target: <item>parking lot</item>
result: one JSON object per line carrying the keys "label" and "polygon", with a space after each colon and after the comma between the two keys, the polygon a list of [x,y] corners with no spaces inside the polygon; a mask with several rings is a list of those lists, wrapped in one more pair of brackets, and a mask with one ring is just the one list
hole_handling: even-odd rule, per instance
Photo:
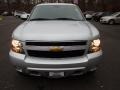
{"label": "parking lot", "polygon": [[115,25],[100,24],[99,22],[91,21],[90,22],[94,24],[99,30],[101,34],[102,44],[104,55],[103,54],[103,59],[97,71],[93,74],[94,73],[89,73],[81,76],[64,78],[58,79],[51,79],[40,77],[28,77],[17,74],[13,66],[9,60],[9,52],[11,37],[12,32],[19,24],[23,22],[23,21],[17,18],[10,16],[6,17],[5,16],[4,20],[0,21],[0,64],[0,90],[120,90],[120,56],[119,58],[120,52],[120,26],[119,24]]}

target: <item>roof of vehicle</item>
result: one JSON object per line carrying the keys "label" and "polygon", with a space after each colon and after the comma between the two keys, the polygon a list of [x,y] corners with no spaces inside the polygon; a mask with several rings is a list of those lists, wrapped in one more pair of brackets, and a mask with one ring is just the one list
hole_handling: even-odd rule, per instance
{"label": "roof of vehicle", "polygon": [[64,3],[41,3],[43,4],[39,4],[36,6],[47,5],[74,5],[76,4]]}

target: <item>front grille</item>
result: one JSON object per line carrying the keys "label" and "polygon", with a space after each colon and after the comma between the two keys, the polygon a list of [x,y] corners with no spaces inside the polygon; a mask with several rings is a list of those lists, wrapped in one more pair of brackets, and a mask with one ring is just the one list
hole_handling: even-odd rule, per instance
{"label": "front grille", "polygon": [[29,56],[36,57],[50,58],[65,58],[70,57],[83,56],[85,52],[85,50],[81,50],[69,51],[58,52],[44,51],[37,51],[31,50],[27,50]]}
{"label": "front grille", "polygon": [[[44,42],[28,41],[25,43],[27,54],[28,56],[45,58],[63,58],[74,57],[83,56],[85,54],[87,43],[87,41],[73,41],[57,42]],[[63,51],[59,51],[55,52],[50,50],[51,47],[56,47],[54,46],[59,47],[63,46]],[[80,46],[82,47],[77,47]],[[69,47],[71,48],[68,48]]]}
{"label": "front grille", "polygon": [[75,42],[26,42],[26,45],[35,46],[67,46],[80,45],[86,45],[87,43],[87,41],[77,41]]}

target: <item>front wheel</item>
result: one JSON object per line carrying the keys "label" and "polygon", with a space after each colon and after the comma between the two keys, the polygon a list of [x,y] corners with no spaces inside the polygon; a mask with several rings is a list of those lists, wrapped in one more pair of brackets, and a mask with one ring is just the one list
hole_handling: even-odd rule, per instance
{"label": "front wheel", "polygon": [[93,67],[95,68],[92,68],[88,71],[92,72],[95,72],[97,69],[97,67]]}
{"label": "front wheel", "polygon": [[114,20],[110,20],[109,23],[111,25],[112,25],[116,22]]}
{"label": "front wheel", "polygon": [[26,70],[18,71],[20,70],[16,70],[17,74],[21,75],[22,76],[31,76],[26,72],[24,71]]}

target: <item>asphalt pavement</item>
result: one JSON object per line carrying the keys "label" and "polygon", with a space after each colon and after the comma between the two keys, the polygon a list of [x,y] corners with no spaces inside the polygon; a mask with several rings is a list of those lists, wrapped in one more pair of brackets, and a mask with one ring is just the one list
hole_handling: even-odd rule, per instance
{"label": "asphalt pavement", "polygon": [[13,31],[17,26],[23,22],[22,20],[12,17],[5,17],[3,21],[0,21],[0,90],[120,90],[120,25],[106,25],[98,23],[99,22],[89,21],[92,23],[98,28],[101,34],[102,44],[103,50],[104,52],[103,59],[98,69],[95,73],[88,73],[84,75],[75,77],[70,77],[58,79],[50,79],[42,77],[30,77],[22,76],[16,73],[15,69],[9,60],[9,52],[11,37]]}

